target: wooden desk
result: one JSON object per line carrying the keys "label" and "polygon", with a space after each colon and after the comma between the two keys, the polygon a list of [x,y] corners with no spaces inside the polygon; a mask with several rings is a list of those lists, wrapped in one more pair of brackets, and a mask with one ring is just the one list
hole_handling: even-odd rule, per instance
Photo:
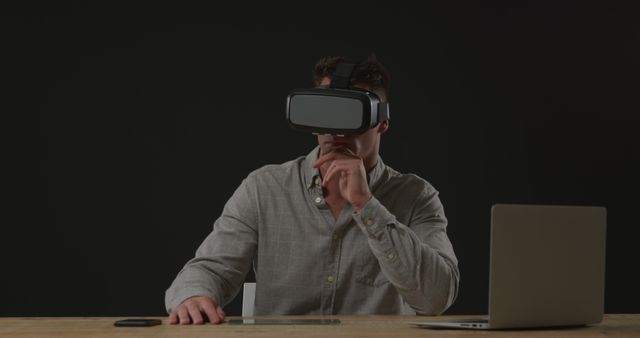
{"label": "wooden desk", "polygon": [[[640,314],[611,314],[605,316],[605,320],[598,325],[566,329],[518,330],[500,331],[435,330],[416,328],[405,322],[422,318],[413,316],[344,316],[324,317],[340,319],[342,323],[338,325],[295,325],[291,326],[275,325],[212,325],[208,324],[183,326],[166,324],[166,317],[163,318],[163,325],[153,327],[127,328],[113,326],[114,321],[122,318],[105,317],[95,318],[0,318],[0,337],[62,337],[67,338],[86,337],[248,337],[296,338],[301,337],[380,337],[389,338],[412,337],[464,337],[471,336],[494,337],[601,337],[605,336],[628,337],[640,337]],[[259,317],[262,318],[323,318],[318,316],[289,316],[287,317]],[[451,316],[438,318],[455,318]]]}

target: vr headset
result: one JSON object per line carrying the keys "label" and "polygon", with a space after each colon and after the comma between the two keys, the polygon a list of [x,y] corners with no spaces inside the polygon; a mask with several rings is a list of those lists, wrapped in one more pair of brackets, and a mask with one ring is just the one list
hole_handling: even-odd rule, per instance
{"label": "vr headset", "polygon": [[389,103],[381,102],[379,97],[374,93],[363,89],[353,87],[350,85],[353,72],[358,64],[342,62],[337,64],[329,87],[323,86],[306,89],[295,89],[290,92],[287,98],[286,117],[290,126],[296,130],[311,132],[315,134],[329,134],[336,135],[361,134],[374,127],[380,122],[389,119]]}

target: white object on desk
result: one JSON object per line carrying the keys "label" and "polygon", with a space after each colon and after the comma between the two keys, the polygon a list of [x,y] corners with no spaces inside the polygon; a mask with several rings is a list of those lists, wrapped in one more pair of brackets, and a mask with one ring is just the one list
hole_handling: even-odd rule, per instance
{"label": "white object on desk", "polygon": [[251,283],[244,283],[243,290],[242,313],[242,317],[249,317],[254,316],[254,309],[255,293],[256,283],[255,282]]}

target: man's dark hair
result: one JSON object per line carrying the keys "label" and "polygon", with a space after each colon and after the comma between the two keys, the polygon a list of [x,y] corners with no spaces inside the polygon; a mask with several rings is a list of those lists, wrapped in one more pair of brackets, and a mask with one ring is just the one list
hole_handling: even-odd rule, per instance
{"label": "man's dark hair", "polygon": [[[390,77],[388,72],[384,66],[380,63],[374,54],[370,54],[365,60],[361,61],[354,71],[352,77],[351,83],[365,83],[371,86],[373,91],[381,92],[385,96],[379,98],[383,101],[389,101],[389,87]],[[342,61],[353,61],[341,56],[325,56],[320,58],[313,68],[313,80],[315,85],[318,86],[324,77],[331,77],[336,68],[337,64]]]}

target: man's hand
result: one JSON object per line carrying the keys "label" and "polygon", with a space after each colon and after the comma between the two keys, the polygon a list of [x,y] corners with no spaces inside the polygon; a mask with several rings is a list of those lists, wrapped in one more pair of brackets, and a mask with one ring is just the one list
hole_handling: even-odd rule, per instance
{"label": "man's hand", "polygon": [[221,307],[218,306],[215,301],[208,297],[202,296],[196,296],[187,299],[177,306],[171,313],[169,317],[169,323],[172,324],[197,324],[203,324],[205,321],[203,314],[206,316],[211,324],[218,324],[224,321],[225,314]]}
{"label": "man's hand", "polygon": [[334,150],[319,157],[313,166],[316,168],[325,168],[322,186],[326,187],[331,182],[337,179],[340,194],[346,200],[357,210],[362,209],[367,202],[371,199],[372,195],[369,189],[365,170],[362,159],[355,154],[349,149],[345,147],[336,147]]}

